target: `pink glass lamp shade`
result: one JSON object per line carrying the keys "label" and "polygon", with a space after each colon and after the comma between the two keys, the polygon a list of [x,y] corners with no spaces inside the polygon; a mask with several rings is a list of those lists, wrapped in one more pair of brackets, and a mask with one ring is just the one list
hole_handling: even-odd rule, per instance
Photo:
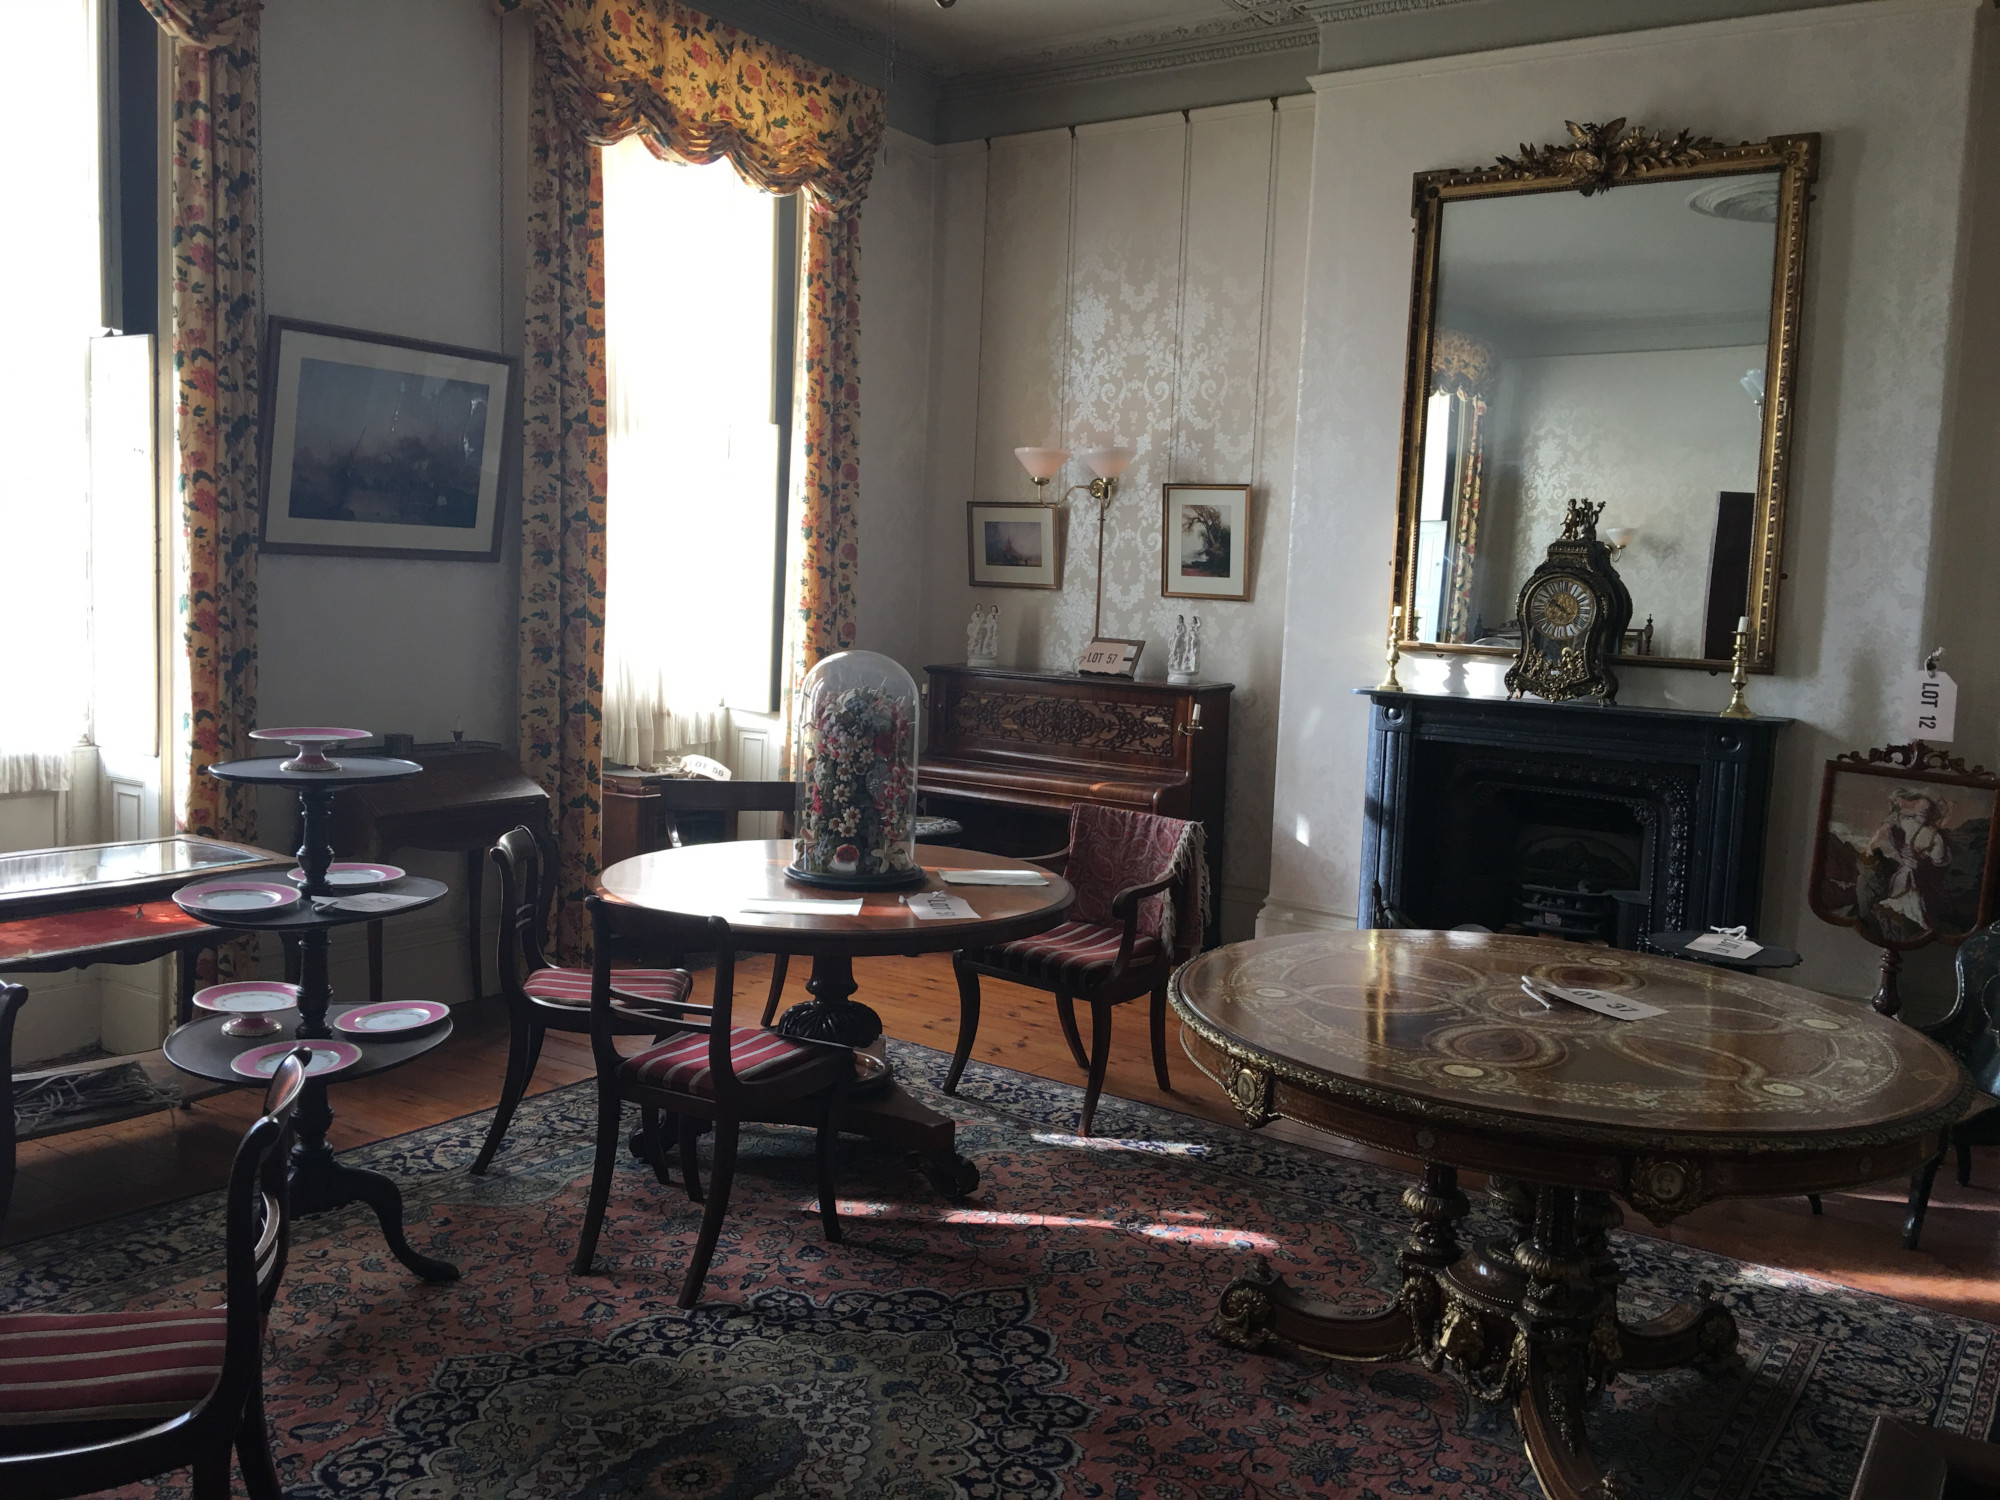
{"label": "pink glass lamp shade", "polygon": [[1039,487],[1053,480],[1071,456],[1070,450],[1058,448],[1028,447],[1018,447],[1013,450],[1018,461]]}
{"label": "pink glass lamp shade", "polygon": [[1115,445],[1083,450],[1080,456],[1093,473],[1101,479],[1114,480],[1124,472],[1136,455],[1135,447]]}

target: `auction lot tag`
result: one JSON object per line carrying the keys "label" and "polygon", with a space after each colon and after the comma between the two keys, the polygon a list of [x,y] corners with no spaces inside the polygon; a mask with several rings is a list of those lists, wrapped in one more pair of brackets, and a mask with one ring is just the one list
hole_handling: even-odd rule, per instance
{"label": "auction lot tag", "polygon": [[1951,742],[1954,734],[1958,687],[1953,678],[1943,671],[1918,669],[1904,680],[1903,703],[1906,731],[1912,738],[1941,743]]}
{"label": "auction lot tag", "polygon": [[1561,986],[1548,981],[1523,976],[1522,989],[1531,997],[1547,1006],[1551,997],[1615,1019],[1636,1020],[1666,1014],[1663,1008],[1613,993],[1592,989]]}
{"label": "auction lot tag", "polygon": [[964,898],[953,896],[946,892],[938,891],[905,897],[906,904],[913,915],[922,920],[956,919],[963,920],[976,918],[978,914]]}
{"label": "auction lot tag", "polygon": [[1740,928],[1730,930],[1714,930],[1694,938],[1685,945],[1685,951],[1732,959],[1745,959],[1762,951],[1763,945],[1749,939]]}

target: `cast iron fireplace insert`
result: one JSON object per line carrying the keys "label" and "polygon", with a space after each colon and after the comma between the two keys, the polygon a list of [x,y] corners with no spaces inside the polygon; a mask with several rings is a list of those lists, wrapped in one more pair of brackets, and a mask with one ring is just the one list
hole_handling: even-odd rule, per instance
{"label": "cast iron fireplace insert", "polygon": [[1368,691],[1372,706],[1360,899],[1362,925],[1379,925],[1375,897],[1423,928],[1466,924],[1615,942],[1620,904],[1628,906],[1627,933],[1758,923],[1765,825],[1775,741],[1786,719],[1733,720],[1683,711]]}

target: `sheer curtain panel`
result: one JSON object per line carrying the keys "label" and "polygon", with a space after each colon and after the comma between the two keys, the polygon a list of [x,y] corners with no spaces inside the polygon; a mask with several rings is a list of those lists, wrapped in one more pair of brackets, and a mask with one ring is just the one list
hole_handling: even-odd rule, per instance
{"label": "sheer curtain panel", "polygon": [[659,160],[636,135],[604,150],[606,317],[610,402],[604,753],[611,760],[641,766],[691,752],[726,757],[727,706],[769,708],[779,427],[772,419],[773,269],[777,198],[748,185],[724,162],[699,167]]}
{"label": "sheer curtain panel", "polygon": [[34,204],[32,234],[23,222],[0,240],[0,268],[8,285],[33,291],[15,298],[9,310],[9,355],[0,368],[0,440],[8,459],[0,503],[0,608],[7,636],[0,654],[0,795],[69,790],[73,749],[84,735],[91,668],[88,610],[88,348],[100,320],[98,164],[95,112],[75,108],[98,89],[90,6],[84,0],[48,0],[9,11],[9,45],[35,65],[17,69],[12,91],[20,119],[67,122],[63,129],[39,133],[35,150],[15,153],[9,164],[9,196],[18,209]]}

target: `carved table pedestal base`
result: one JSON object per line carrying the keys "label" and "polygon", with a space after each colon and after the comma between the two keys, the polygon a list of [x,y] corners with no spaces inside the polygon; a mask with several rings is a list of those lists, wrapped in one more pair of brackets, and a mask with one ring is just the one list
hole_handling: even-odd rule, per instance
{"label": "carved table pedestal base", "polygon": [[1513,1232],[1464,1248],[1455,1229],[1469,1208],[1453,1167],[1432,1164],[1402,1200],[1416,1222],[1400,1259],[1403,1281],[1397,1304],[1375,1316],[1348,1316],[1290,1287],[1265,1261],[1226,1290],[1209,1331],[1224,1342],[1253,1351],[1273,1339],[1335,1357],[1357,1361],[1417,1360],[1432,1369],[1446,1369],[1483,1402],[1512,1403],[1531,1464],[1549,1500],[1613,1500],[1626,1493],[1589,1450],[1583,1419],[1610,1379],[1622,1370],[1649,1371],[1694,1364],[1726,1369],[1737,1362],[1735,1322],[1702,1286],[1696,1299],[1639,1325],[1619,1321],[1616,1296],[1620,1276],[1606,1239],[1623,1215],[1606,1193],[1491,1179],[1488,1192],[1513,1222]]}

